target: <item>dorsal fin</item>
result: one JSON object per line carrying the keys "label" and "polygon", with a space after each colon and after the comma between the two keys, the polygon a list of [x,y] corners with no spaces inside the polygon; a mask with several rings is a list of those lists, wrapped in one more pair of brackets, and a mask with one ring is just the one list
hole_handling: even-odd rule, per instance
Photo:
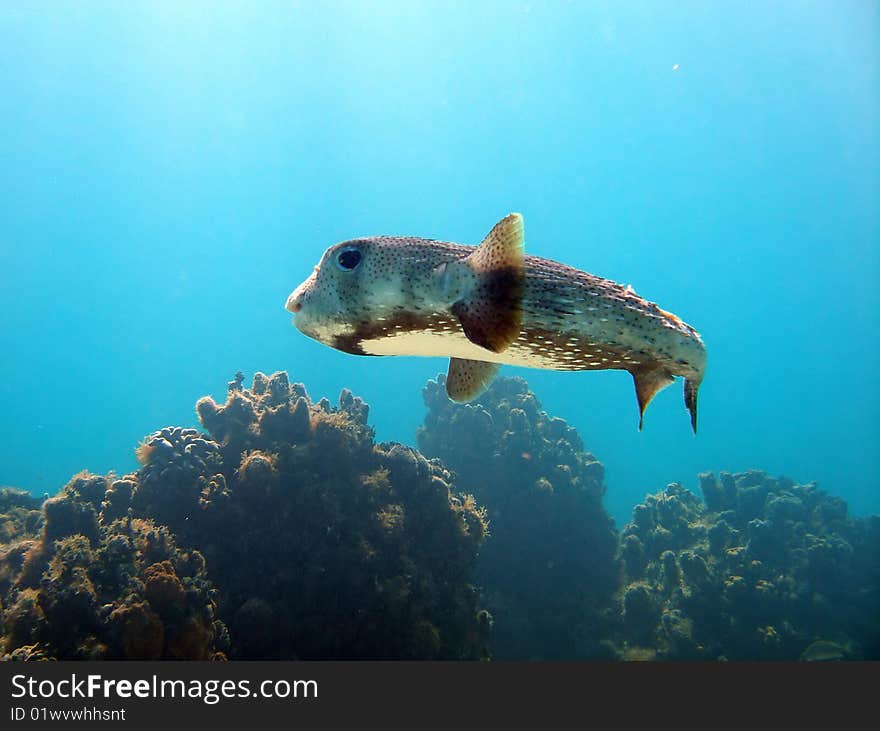
{"label": "dorsal fin", "polygon": [[518,336],[522,318],[522,298],[524,287],[524,232],[522,215],[513,212],[497,223],[476,250],[464,260],[475,276],[474,287],[466,296],[452,305],[451,310],[458,318],[468,339],[480,346],[496,353],[505,350]]}
{"label": "dorsal fin", "polygon": [[478,247],[468,258],[474,272],[480,273],[507,268],[512,268],[522,271],[524,266],[524,226],[523,217],[518,213],[512,213],[499,221],[486,236]]}
{"label": "dorsal fin", "polygon": [[470,401],[478,396],[486,389],[493,379],[499,368],[499,364],[495,363],[456,358],[451,357],[446,382],[447,395],[454,401],[459,402]]}
{"label": "dorsal fin", "polygon": [[639,430],[642,431],[644,412],[651,401],[658,392],[674,381],[673,376],[661,368],[637,369],[630,371],[634,380],[640,416],[639,423]]}

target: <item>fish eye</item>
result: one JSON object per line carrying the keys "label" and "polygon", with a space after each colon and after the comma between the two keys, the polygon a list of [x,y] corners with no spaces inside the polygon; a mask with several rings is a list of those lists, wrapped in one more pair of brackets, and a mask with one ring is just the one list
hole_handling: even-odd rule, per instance
{"label": "fish eye", "polygon": [[340,250],[336,257],[336,263],[339,269],[343,271],[352,271],[358,266],[362,258],[362,253],[356,246],[347,246]]}

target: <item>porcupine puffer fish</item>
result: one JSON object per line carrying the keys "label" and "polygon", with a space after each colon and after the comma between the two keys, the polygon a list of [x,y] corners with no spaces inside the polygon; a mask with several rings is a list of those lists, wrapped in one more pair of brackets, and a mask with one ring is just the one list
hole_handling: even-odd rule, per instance
{"label": "porcupine puffer fish", "polygon": [[641,430],[646,407],[658,391],[671,383],[675,376],[684,376],[684,401],[696,433],[698,389],[705,370],[706,350],[699,334],[679,318],[637,295],[633,289],[551,260],[524,255],[523,217],[515,212],[499,221],[478,247],[421,238],[386,236],[353,239],[329,247],[312,273],[287,299],[286,309],[294,314],[294,324],[303,334],[345,353],[377,356],[394,355],[451,357],[445,388],[452,401],[471,401],[489,385],[501,364],[565,371],[617,369],[628,371],[634,379]]}

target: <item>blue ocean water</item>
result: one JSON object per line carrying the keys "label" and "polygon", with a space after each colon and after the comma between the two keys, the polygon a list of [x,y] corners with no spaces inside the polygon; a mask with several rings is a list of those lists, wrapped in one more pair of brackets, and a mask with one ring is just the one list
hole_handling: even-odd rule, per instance
{"label": "blue ocean water", "polygon": [[288,294],[309,272],[329,243],[365,234],[406,234],[476,244],[497,220],[514,209],[525,215],[527,250],[626,283],[701,330],[710,361],[700,396],[700,434],[692,436],[678,383],[656,397],[640,434],[631,378],[623,372],[569,373],[504,369],[526,377],[547,410],[570,421],[607,469],[607,505],[620,524],[643,495],[676,480],[695,489],[697,472],[756,468],[819,484],[847,500],[855,514],[879,511],[880,369],[880,9],[872,2],[550,2],[387,2],[160,2],[2,3],[0,16],[0,483],[52,494],[78,469],[126,471],[135,467],[133,448],[145,434],[167,424],[195,425],[194,400],[206,393],[221,398],[233,372],[287,370],[316,397],[348,387],[368,401],[379,438],[411,443],[424,414],[420,388],[447,365],[443,360],[358,358],[330,350],[296,332],[283,305]]}

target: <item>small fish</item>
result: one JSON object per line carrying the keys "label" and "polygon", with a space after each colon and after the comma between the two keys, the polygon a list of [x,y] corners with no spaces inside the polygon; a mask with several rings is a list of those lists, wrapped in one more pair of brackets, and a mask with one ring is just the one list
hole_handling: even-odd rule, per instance
{"label": "small fish", "polygon": [[311,275],[290,294],[285,308],[294,314],[294,325],[304,334],[342,352],[360,355],[450,356],[446,387],[449,397],[456,401],[471,401],[489,385],[501,364],[565,371],[616,369],[630,371],[635,383],[641,430],[646,407],[658,391],[671,383],[675,376],[684,376],[684,398],[695,433],[697,421],[697,394],[705,369],[706,351],[699,334],[682,320],[636,294],[634,289],[547,259],[524,255],[524,231],[522,215],[514,213],[499,221],[478,247],[420,238],[388,236],[357,238],[329,247]]}

